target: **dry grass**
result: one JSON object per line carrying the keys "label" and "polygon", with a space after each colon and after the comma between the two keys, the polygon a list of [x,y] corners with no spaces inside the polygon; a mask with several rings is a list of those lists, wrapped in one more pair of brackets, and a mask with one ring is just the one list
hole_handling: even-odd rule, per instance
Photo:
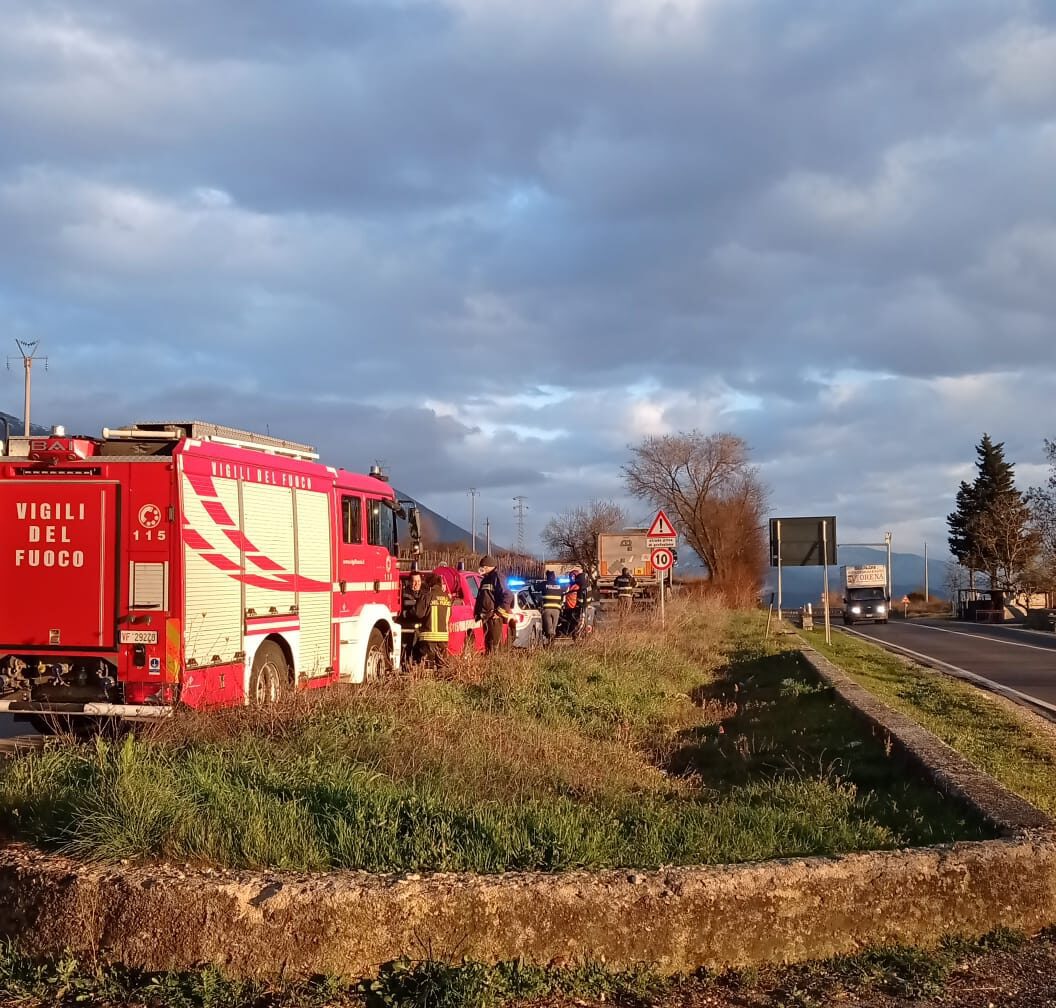
{"label": "dry grass", "polygon": [[527,654],[516,652],[453,661],[437,676],[416,669],[372,687],[297,693],[271,708],[188,712],[116,743],[56,747],[0,767],[0,810],[23,838],[92,858],[152,856],[244,867],[476,870],[711,863],[929,842],[977,830],[924,789],[908,784],[847,713],[811,683],[793,657],[766,650],[757,620],[733,617],[714,602],[682,599],[669,606],[666,632],[647,615],[599,632],[589,641]]}

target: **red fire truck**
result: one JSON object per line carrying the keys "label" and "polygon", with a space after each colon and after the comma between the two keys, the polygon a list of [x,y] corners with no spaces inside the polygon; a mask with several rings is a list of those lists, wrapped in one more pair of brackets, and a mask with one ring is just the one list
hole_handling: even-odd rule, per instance
{"label": "red fire truck", "polygon": [[382,474],[357,475],[319,463],[311,446],[195,421],[139,423],[95,438],[66,436],[58,427],[51,437],[10,437],[0,468],[0,710],[34,716],[152,717],[166,715],[177,702],[192,707],[270,702],[287,687],[363,682],[400,663],[397,516],[405,517],[417,550],[417,511],[406,513]]}

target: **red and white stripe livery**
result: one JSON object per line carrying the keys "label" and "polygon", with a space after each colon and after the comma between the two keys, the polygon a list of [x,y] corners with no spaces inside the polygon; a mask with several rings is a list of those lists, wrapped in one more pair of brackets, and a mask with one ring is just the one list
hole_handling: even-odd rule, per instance
{"label": "red and white stripe livery", "polygon": [[12,438],[0,464],[0,575],[8,588],[0,615],[0,709],[37,714],[107,708],[109,713],[168,709],[177,702],[192,706],[239,704],[295,686],[359,681],[400,663],[397,503],[393,489],[380,476],[355,474],[318,463],[310,447],[197,422],[139,424],[99,438]]}

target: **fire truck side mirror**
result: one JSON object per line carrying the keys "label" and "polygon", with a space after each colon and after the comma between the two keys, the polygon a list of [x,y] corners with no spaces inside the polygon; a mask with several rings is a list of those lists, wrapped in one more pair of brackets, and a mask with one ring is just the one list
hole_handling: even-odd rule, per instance
{"label": "fire truck side mirror", "polygon": [[419,511],[417,507],[409,507],[408,522],[413,554],[417,554],[421,552],[421,531]]}

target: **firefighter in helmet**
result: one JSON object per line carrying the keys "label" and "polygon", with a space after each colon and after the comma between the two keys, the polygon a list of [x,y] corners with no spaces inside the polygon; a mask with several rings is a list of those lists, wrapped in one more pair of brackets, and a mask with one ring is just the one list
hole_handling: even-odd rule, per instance
{"label": "firefighter in helmet", "polygon": [[415,653],[416,660],[440,667],[446,659],[449,642],[452,601],[440,576],[434,572],[425,577],[423,593],[426,607],[426,616],[418,631]]}

